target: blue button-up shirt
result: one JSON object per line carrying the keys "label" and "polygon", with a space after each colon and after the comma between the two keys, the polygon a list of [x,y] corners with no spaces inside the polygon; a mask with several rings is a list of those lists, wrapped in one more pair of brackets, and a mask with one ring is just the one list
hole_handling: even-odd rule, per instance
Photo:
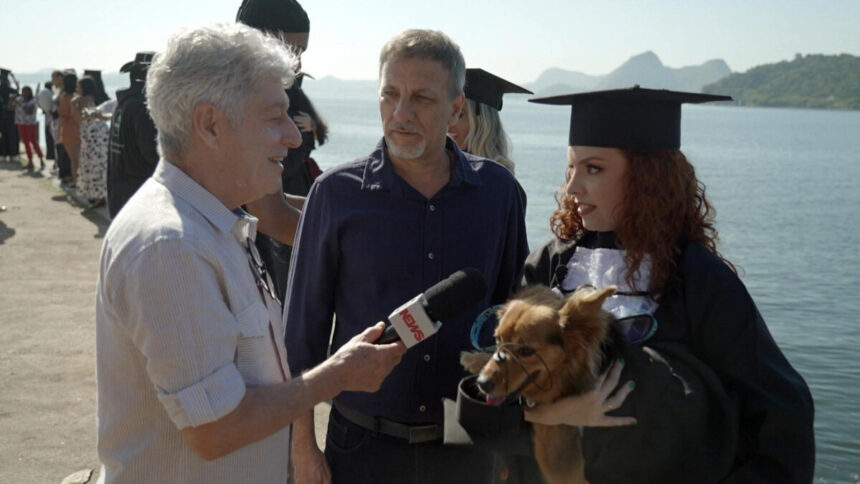
{"label": "blue button-up shirt", "polygon": [[484,299],[459,317],[445,323],[434,336],[411,348],[376,393],[346,392],[337,397],[340,403],[358,411],[405,423],[442,422],[442,397],[455,398],[458,380],[466,374],[459,363],[459,352],[471,349],[469,334],[472,322],[482,309],[505,301],[518,282],[517,276],[528,251],[522,204],[514,177],[496,162],[462,153],[449,137],[445,148],[455,154],[449,183],[429,200],[395,173],[384,149],[384,141],[368,156],[326,171],[311,188],[301,219],[291,265],[284,312],[289,365],[296,374],[325,360],[333,322],[332,352],[372,324],[385,319],[397,307],[459,269],[472,266],[484,274],[489,287]]}

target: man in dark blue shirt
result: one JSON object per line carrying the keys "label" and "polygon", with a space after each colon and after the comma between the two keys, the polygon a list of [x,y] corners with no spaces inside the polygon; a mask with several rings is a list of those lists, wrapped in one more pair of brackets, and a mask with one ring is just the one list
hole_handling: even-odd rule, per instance
{"label": "man in dark blue shirt", "polygon": [[528,251],[521,200],[513,176],[499,164],[463,153],[445,133],[458,118],[464,102],[465,63],[458,47],[442,32],[409,30],[388,41],[380,56],[380,109],[385,136],[370,155],[325,172],[312,187],[301,220],[288,283],[285,316],[289,366],[297,374],[326,358],[334,315],[333,351],[373,321],[383,320],[395,308],[457,270],[473,266],[485,275],[489,289],[484,299],[460,317],[443,325],[437,334],[411,349],[376,393],[345,393],[335,399],[327,433],[325,461],[314,440],[312,414],[296,423],[293,448],[298,482],[305,478],[325,481],[330,475],[334,482],[483,482],[490,479],[492,456],[474,451],[442,446],[442,397],[453,398],[464,371],[459,364],[459,352],[470,349],[469,330],[477,314],[486,307],[505,301],[517,282],[517,275]]}

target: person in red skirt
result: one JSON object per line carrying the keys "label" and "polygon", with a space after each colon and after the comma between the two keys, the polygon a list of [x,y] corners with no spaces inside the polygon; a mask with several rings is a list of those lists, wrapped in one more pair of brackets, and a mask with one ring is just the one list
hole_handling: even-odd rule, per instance
{"label": "person in red skirt", "polygon": [[38,124],[36,116],[36,100],[33,95],[32,89],[28,86],[24,86],[21,90],[21,94],[17,99],[15,107],[15,122],[19,136],[25,147],[28,161],[26,168],[29,172],[34,169],[33,160],[33,150],[40,159],[40,167],[44,169],[44,158],[38,142]]}

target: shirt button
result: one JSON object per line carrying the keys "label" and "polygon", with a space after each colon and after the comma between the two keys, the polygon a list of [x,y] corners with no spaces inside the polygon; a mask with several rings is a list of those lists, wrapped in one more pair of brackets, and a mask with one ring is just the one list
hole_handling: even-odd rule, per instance
{"label": "shirt button", "polygon": [[431,360],[431,356],[429,354],[425,354],[423,357],[423,358],[425,362],[429,362]]}
{"label": "shirt button", "polygon": [[434,204],[430,204],[429,207],[429,209],[431,212],[435,212],[436,208]]}
{"label": "shirt button", "polygon": [[427,256],[429,260],[434,260],[435,256],[434,253],[430,252]]}
{"label": "shirt button", "polygon": [[422,412],[422,413],[426,411],[426,406],[424,405],[420,405],[419,407],[419,411]]}

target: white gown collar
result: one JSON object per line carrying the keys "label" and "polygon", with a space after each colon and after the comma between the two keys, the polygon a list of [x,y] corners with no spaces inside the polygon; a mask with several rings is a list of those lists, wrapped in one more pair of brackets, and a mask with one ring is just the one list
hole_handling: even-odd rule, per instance
{"label": "white gown collar", "polygon": [[[650,257],[646,255],[641,264],[632,286],[626,282],[627,266],[624,260],[625,251],[616,249],[602,248],[591,249],[583,247],[577,247],[567,266],[567,273],[562,283],[562,290],[571,291],[582,285],[591,285],[597,288],[613,285],[617,286],[619,292],[646,292],[650,281]],[[653,314],[659,305],[652,298],[645,296],[634,296],[614,295],[605,301],[603,308],[618,318],[641,314]]]}

